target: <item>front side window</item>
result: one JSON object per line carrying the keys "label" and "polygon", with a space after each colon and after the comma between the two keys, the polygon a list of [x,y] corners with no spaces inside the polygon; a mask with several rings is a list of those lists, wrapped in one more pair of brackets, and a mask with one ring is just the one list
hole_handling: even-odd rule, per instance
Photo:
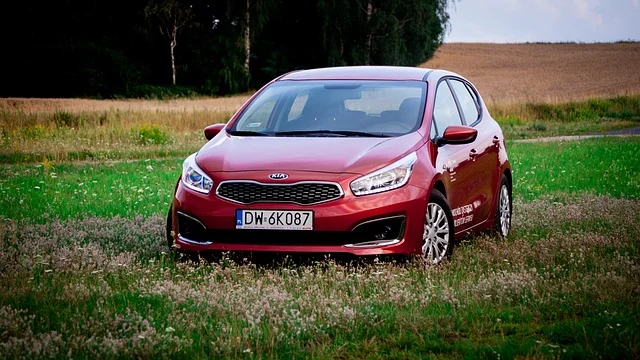
{"label": "front side window", "polygon": [[446,81],[441,81],[438,86],[436,93],[433,115],[433,120],[437,131],[437,135],[442,135],[447,127],[453,125],[462,125],[462,121],[456,104],[454,98]]}
{"label": "front side window", "polygon": [[468,87],[461,81],[455,80],[450,79],[449,82],[451,86],[457,97],[461,110],[464,115],[465,120],[467,125],[471,125],[478,119],[479,115],[478,106],[476,102],[469,91]]}
{"label": "front side window", "polygon": [[251,132],[257,132],[263,136],[299,136],[399,136],[417,130],[421,123],[426,93],[426,83],[417,81],[283,81],[274,83],[257,96],[233,125],[230,130],[231,135],[235,132],[247,135]]}

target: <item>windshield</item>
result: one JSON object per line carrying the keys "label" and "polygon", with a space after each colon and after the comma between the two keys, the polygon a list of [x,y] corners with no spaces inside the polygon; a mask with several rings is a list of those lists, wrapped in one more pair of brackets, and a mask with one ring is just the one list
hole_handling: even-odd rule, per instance
{"label": "windshield", "polygon": [[228,132],[233,135],[253,136],[398,136],[414,131],[420,126],[425,103],[426,83],[417,81],[336,81],[283,81],[274,83],[257,96],[241,115]]}

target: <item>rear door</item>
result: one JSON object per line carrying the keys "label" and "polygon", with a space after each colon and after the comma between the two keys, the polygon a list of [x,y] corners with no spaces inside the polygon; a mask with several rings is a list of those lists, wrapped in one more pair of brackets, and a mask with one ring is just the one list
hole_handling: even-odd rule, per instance
{"label": "rear door", "polygon": [[497,180],[495,176],[499,176],[498,165],[498,148],[493,140],[495,130],[489,129],[491,122],[483,122],[481,109],[477,95],[470,85],[460,78],[448,78],[448,82],[456,100],[465,125],[474,127],[478,132],[478,136],[474,142],[468,145],[469,159],[466,171],[465,187],[458,189],[464,199],[467,211],[471,211],[472,218],[467,218],[463,221],[470,220],[464,225],[474,226],[483,222],[493,213],[494,185]]}

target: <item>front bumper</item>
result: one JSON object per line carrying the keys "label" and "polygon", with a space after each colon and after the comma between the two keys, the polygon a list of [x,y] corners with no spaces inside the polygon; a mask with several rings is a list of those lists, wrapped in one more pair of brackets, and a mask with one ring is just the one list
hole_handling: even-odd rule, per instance
{"label": "front bumper", "polygon": [[[174,244],[179,250],[188,252],[221,251],[331,253],[346,253],[354,255],[373,255],[418,253],[421,246],[427,195],[427,190],[409,183],[401,188],[382,193],[356,197],[350,192],[349,185],[354,176],[349,174],[341,175],[321,173],[290,174],[287,184],[305,180],[337,182],[345,192],[342,198],[314,205],[301,205],[289,203],[272,203],[238,204],[221,198],[213,191],[209,194],[201,194],[188,189],[180,182],[177,187],[173,202],[172,227],[174,231]],[[235,215],[237,209],[282,210],[312,210],[314,214],[314,231],[235,230]],[[376,238],[363,233],[363,229],[370,229],[381,224],[390,224],[390,227],[401,226],[401,230],[389,237]],[[213,180],[218,183],[225,180],[242,179],[267,179],[269,172],[248,172],[246,173],[220,174],[221,178]],[[181,231],[178,219],[183,219],[183,228],[186,228],[184,219],[191,219],[193,224],[200,223],[205,232],[196,239],[186,231]]]}

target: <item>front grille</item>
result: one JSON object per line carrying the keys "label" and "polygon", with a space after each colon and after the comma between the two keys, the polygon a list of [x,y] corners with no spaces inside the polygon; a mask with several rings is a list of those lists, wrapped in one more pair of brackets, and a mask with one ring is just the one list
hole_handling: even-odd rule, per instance
{"label": "front grille", "polygon": [[266,184],[250,181],[231,181],[227,182],[223,182],[218,186],[217,195],[222,198],[232,201],[244,204],[260,203],[265,202],[285,202],[306,205],[315,204],[337,199],[342,197],[343,193],[339,185],[334,183],[312,182],[304,182],[289,184]]}

